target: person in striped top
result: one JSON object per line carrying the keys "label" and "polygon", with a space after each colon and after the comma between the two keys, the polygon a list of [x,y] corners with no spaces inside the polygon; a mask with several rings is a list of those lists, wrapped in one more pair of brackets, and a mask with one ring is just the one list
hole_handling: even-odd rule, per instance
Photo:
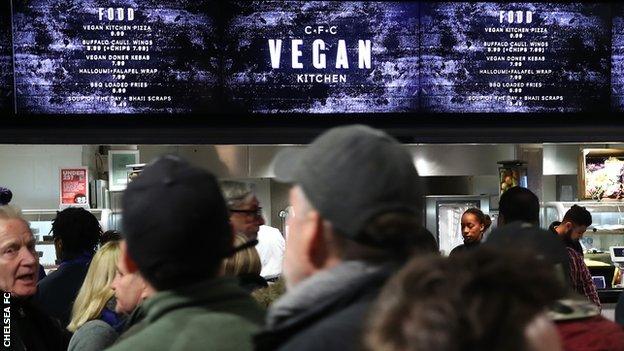
{"label": "person in striped top", "polygon": [[577,205],[573,205],[566,213],[561,222],[554,222],[550,225],[549,229],[560,238],[567,248],[569,258],[570,272],[570,281],[574,290],[580,294],[585,296],[591,301],[599,307],[601,307],[595,284],[593,282],[588,268],[585,263],[582,249],[579,241],[587,229],[592,223],[592,219],[591,215],[587,209]]}

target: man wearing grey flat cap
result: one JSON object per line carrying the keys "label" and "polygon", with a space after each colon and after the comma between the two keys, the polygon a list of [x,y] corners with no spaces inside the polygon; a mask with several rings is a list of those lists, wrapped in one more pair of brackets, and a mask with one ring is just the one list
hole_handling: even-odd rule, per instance
{"label": "man wearing grey flat cap", "polygon": [[433,236],[420,225],[422,196],[420,180],[410,155],[404,147],[384,132],[361,125],[334,128],[322,134],[299,154],[288,150],[279,154],[274,162],[277,180],[294,184],[290,192],[291,213],[288,220],[289,230],[284,260],[283,275],[286,281],[287,293],[272,306],[268,313],[265,330],[254,338],[257,350],[351,350],[359,347],[363,322],[370,305],[389,276],[397,270],[406,259],[415,254],[437,252],[437,244]]}

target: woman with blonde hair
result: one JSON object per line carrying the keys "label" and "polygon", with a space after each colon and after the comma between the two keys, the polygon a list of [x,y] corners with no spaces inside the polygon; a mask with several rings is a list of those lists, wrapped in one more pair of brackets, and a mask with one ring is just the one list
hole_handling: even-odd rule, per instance
{"label": "woman with blonde hair", "polygon": [[90,265],[83,284],[79,291],[73,306],[71,320],[67,329],[74,334],[70,342],[68,350],[102,350],[112,344],[118,337],[118,331],[124,320],[115,313],[115,305],[114,292],[110,287],[116,273],[116,267],[120,250],[119,241],[111,241],[102,246],[96,253]]}
{"label": "woman with blonde hair", "polygon": [[[260,276],[261,268],[262,268],[260,258],[256,249],[252,246],[238,251],[233,255],[225,259],[223,265],[224,274],[227,276],[237,277],[239,280],[239,285],[246,290],[251,292],[257,289],[267,287],[268,285],[265,279]],[[244,247],[247,243],[247,238],[241,235],[235,235],[234,240],[234,247]]]}

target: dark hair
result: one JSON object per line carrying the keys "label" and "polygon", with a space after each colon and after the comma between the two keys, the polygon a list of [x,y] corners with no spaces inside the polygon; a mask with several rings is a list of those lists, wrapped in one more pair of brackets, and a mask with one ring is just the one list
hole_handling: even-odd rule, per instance
{"label": "dark hair", "polygon": [[122,236],[121,235],[118,231],[114,230],[109,230],[101,234],[99,242],[100,246],[102,246],[111,241],[118,241],[122,240]]}
{"label": "dark hair", "polygon": [[6,205],[9,204],[12,199],[13,195],[10,189],[4,187],[0,187],[0,206]]}
{"label": "dark hair", "polygon": [[63,259],[70,259],[86,252],[93,253],[99,240],[102,230],[98,221],[94,215],[82,208],[71,207],[58,212],[53,222],[51,231],[54,239],[62,239],[62,251],[60,257]]}
{"label": "dark hair", "polygon": [[479,222],[479,223],[483,225],[484,227],[483,231],[485,232],[491,225],[492,221],[489,215],[484,214],[480,209],[476,208],[469,208],[463,213],[466,214],[471,214],[475,216]]}
{"label": "dark hair", "polygon": [[539,199],[533,192],[526,188],[516,186],[509,189],[500,196],[499,205],[499,213],[505,223],[510,223],[516,221],[521,221],[539,225]]}
{"label": "dark hair", "polygon": [[549,231],[532,224],[519,221],[507,223],[493,231],[489,236],[487,241],[484,245],[495,249],[510,250],[521,250],[527,255],[532,256],[554,272],[560,285],[563,289],[567,289],[572,286],[570,279],[570,267],[569,256],[566,248],[562,244],[560,239]]}
{"label": "dark hair", "polygon": [[420,350],[458,350],[524,351],[529,349],[524,332],[525,327],[551,303],[562,296],[560,286],[554,283],[552,271],[531,257],[512,251],[501,252],[482,247],[476,250],[463,252],[448,258],[440,257],[418,257],[409,262],[398,274],[387,283],[371,311],[365,339],[367,350],[405,351]]}
{"label": "dark hair", "polygon": [[565,214],[562,223],[567,221],[575,223],[577,225],[590,226],[592,223],[592,217],[589,211],[585,208],[577,205],[573,205]]}
{"label": "dark hair", "polygon": [[361,259],[369,261],[395,261],[402,262],[417,254],[428,253],[437,253],[439,249],[434,236],[420,224],[420,217],[410,212],[389,212],[377,216],[371,219],[357,237],[363,238],[361,242],[357,242],[340,233],[334,234],[332,240],[335,244],[338,255],[344,260]]}
{"label": "dark hair", "polygon": [[136,179],[129,183],[122,198],[123,218],[123,233],[126,240],[129,256],[133,259],[144,278],[158,291],[174,289],[194,284],[200,281],[214,278],[219,272],[223,259],[232,253],[233,247],[233,234],[228,218],[228,211],[215,176],[203,169],[192,165],[179,157],[167,155],[158,159],[146,167]]}

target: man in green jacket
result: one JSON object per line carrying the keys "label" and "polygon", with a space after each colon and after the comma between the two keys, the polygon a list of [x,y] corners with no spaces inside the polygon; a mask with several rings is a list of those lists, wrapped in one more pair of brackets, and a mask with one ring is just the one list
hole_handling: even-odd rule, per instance
{"label": "man in green jacket", "polygon": [[146,317],[132,328],[132,335],[125,336],[109,350],[253,350],[251,336],[258,331],[264,317],[263,311],[248,294],[239,288],[235,280],[220,276],[222,260],[234,252],[232,231],[228,218],[228,211],[215,177],[207,171],[194,167],[176,156],[165,156],[147,166],[141,174],[129,184],[122,200],[124,233],[127,247],[120,257],[131,272],[138,270],[156,292],[141,304]]}

